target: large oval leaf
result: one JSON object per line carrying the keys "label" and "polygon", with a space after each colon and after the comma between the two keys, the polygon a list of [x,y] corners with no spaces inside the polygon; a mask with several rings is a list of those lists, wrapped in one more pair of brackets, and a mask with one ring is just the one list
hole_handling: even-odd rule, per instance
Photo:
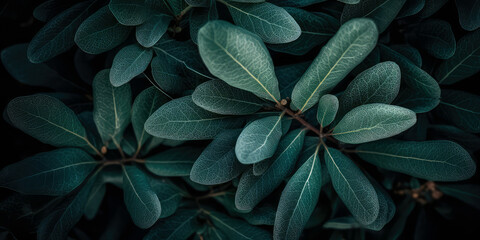
{"label": "large oval leaf", "polygon": [[278,81],[275,75],[272,59],[270,57],[268,51],[262,41],[256,36],[242,28],[233,25],[224,21],[211,21],[203,26],[200,30],[198,36],[198,42],[200,54],[205,64],[212,74],[230,85],[253,93],[260,97],[273,101],[278,101],[280,97],[278,86]]}
{"label": "large oval leaf", "polygon": [[0,186],[14,190],[23,194],[46,195],[64,195],[70,192],[82,183],[98,163],[90,156],[82,150],[74,148],[63,148],[57,150],[41,153],[25,159],[19,162],[7,166],[0,171]]}
{"label": "large oval leaf", "polygon": [[147,5],[145,0],[111,0],[108,5],[109,9],[118,21],[120,23],[124,25],[130,26],[134,26],[139,25],[146,21],[147,17],[148,17],[150,12]]}
{"label": "large oval leaf", "polygon": [[377,193],[371,183],[357,166],[346,156],[336,149],[330,148],[325,148],[324,156],[327,168],[331,178],[333,186],[338,195],[343,202],[358,222],[365,225],[369,224],[375,221],[379,213],[379,205]]}
{"label": "large oval leaf", "polygon": [[479,210],[480,210],[480,204],[479,206],[480,198],[480,186],[475,184],[443,184],[441,185],[437,185],[438,189],[443,193],[446,195],[456,198],[461,201],[468,204],[473,207]]}
{"label": "large oval leaf", "polygon": [[164,14],[154,14],[144,23],[136,28],[136,38],[139,43],[144,47],[151,47],[156,44],[167,30],[172,18],[171,16]]}
{"label": "large oval leaf", "polygon": [[110,71],[110,81],[113,86],[118,87],[128,82],[138,75],[145,71],[149,64],[153,56],[153,51],[148,48],[144,48],[136,44],[132,44],[121,49],[115,56],[113,60],[112,67]]}
{"label": "large oval leaf", "polygon": [[364,160],[377,166],[389,170],[404,173],[412,176],[435,181],[458,181],[470,178],[475,172],[476,166],[469,154],[459,145],[454,142],[443,140],[419,142],[413,141],[386,140],[360,145],[355,152]]}
{"label": "large oval leaf", "polygon": [[186,192],[178,187],[174,184],[169,181],[164,179],[150,178],[150,185],[152,189],[156,194],[160,201],[161,207],[161,211],[160,218],[165,218],[170,216],[174,214],[180,205],[183,196],[186,195]]}
{"label": "large oval leaf", "polygon": [[354,19],[341,26],[339,30],[328,42],[322,49],[311,65],[303,75],[296,85],[292,93],[292,108],[303,112],[315,105],[321,96],[328,92],[339,83],[342,79],[372,51],[376,44],[378,36],[378,32],[374,22],[368,19]]}
{"label": "large oval leaf", "polygon": [[333,131],[333,136],[340,141],[347,143],[355,144],[373,141],[394,136],[404,131],[413,126],[416,122],[416,116],[414,112],[405,108],[397,106],[378,103],[373,103],[360,106],[355,108],[349,112],[342,118]]}
{"label": "large oval leaf", "polygon": [[460,24],[462,28],[468,31],[472,31],[475,30],[480,27],[480,1],[476,0],[468,1],[455,0],[455,2],[458,12]]}
{"label": "large oval leaf", "polygon": [[151,229],[144,239],[147,240],[154,240],[184,239],[188,239],[200,226],[197,218],[200,212],[199,210],[187,209],[182,209],[177,211],[174,215],[170,217],[160,221]]}
{"label": "large oval leaf", "polygon": [[157,137],[176,140],[195,140],[212,139],[219,133],[226,129],[236,128],[241,126],[244,121],[242,118],[237,118],[229,116],[225,116],[216,114],[203,109],[194,104],[191,96],[187,96],[170,101],[162,106],[149,117],[145,123],[145,128],[148,133]]}
{"label": "large oval leaf", "polygon": [[272,238],[271,234],[267,231],[261,228],[251,225],[246,222],[239,219],[232,218],[222,213],[214,211],[205,212],[208,216],[213,224],[217,227],[230,239],[246,240],[255,239],[270,239]]}
{"label": "large oval leaf", "polygon": [[162,152],[149,157],[145,159],[145,164],[146,168],[155,174],[161,176],[189,176],[193,165],[195,161],[199,156],[203,149],[199,148],[187,147],[179,147],[177,148],[172,148],[168,150]]}
{"label": "large oval leaf", "polygon": [[420,48],[424,49],[428,53],[436,58],[443,59],[447,59],[453,56],[455,52],[456,44],[455,37],[453,33],[452,29],[450,25],[447,21],[441,20],[431,19],[420,23],[418,27],[414,31],[414,36],[409,36],[408,40]]}
{"label": "large oval leaf", "polygon": [[476,133],[480,133],[480,97],[469,93],[455,90],[442,90],[442,96],[441,103],[437,109],[434,111],[440,115],[440,116],[456,126],[469,132]]}

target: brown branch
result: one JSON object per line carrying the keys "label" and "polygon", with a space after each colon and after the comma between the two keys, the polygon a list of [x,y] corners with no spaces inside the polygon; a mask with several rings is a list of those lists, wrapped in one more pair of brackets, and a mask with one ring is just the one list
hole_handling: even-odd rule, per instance
{"label": "brown branch", "polygon": [[310,130],[321,137],[323,137],[323,135],[320,130],[316,128],[307,122],[302,118],[298,115],[296,114],[290,109],[281,104],[277,104],[276,107],[276,108],[281,110],[283,111],[290,116],[306,127],[306,128]]}

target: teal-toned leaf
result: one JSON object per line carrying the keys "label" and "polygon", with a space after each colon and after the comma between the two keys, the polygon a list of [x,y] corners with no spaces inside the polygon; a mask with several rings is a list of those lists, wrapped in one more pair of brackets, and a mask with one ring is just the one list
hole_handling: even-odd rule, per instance
{"label": "teal-toned leaf", "polygon": [[30,42],[27,52],[28,59],[34,63],[44,62],[70,49],[74,44],[74,39],[75,33],[80,25],[88,16],[94,10],[96,1],[91,2],[81,2],[69,8],[56,16],[52,19],[41,29],[37,33]]}
{"label": "teal-toned leaf", "polygon": [[416,205],[416,201],[415,201],[411,198],[407,197],[399,204],[399,208],[398,213],[392,221],[392,223],[384,230],[384,234],[381,236],[386,239],[390,239],[395,240],[399,238],[402,233],[404,233],[404,229],[407,223],[407,221],[409,217],[414,209]]}
{"label": "teal-toned leaf", "polygon": [[8,105],[7,108],[8,117],[14,126],[31,136],[44,143],[59,147],[80,147],[92,153],[99,153],[98,151],[87,138],[87,134],[85,129],[73,111],[66,106],[59,100],[53,97],[38,94],[40,95],[34,95],[14,98]]}
{"label": "teal-toned leaf", "polygon": [[388,193],[383,188],[383,187],[372,178],[369,179],[373,186],[376,192],[378,197],[379,207],[379,212],[378,216],[375,221],[365,226],[367,228],[371,230],[380,231],[385,225],[391,221],[395,214],[396,208],[395,204]]}
{"label": "teal-toned leaf", "polygon": [[326,1],[327,0],[270,0],[269,1],[278,6],[287,7],[304,7],[318,3]]}
{"label": "teal-toned leaf", "polygon": [[272,161],[271,165],[267,166],[263,174],[256,176],[253,169],[247,171],[241,176],[235,197],[235,205],[239,210],[246,211],[250,211],[262,200],[274,191],[293,170],[299,154],[302,148],[306,132],[305,130],[297,129],[286,135],[280,142],[276,152],[272,158]]}
{"label": "teal-toned leaf", "polygon": [[475,74],[480,71],[480,45],[476,43],[480,42],[480,29],[476,30],[476,31],[469,33],[463,37],[457,42],[455,54],[450,58],[446,60],[439,65],[435,71],[435,77],[440,84],[448,85],[452,84],[469,77]]}
{"label": "teal-toned leaf", "polygon": [[363,226],[357,222],[354,217],[348,216],[346,217],[340,217],[328,220],[328,221],[324,223],[322,227],[325,228],[330,229],[334,229],[343,230],[360,228]]}
{"label": "teal-toned leaf", "polygon": [[244,221],[238,219],[232,218],[219,212],[213,211],[205,212],[208,216],[214,225],[224,233],[227,235],[228,239],[239,239],[237,240],[246,239],[244,240],[251,239],[270,239],[272,238],[271,234],[267,231],[261,228],[256,227],[249,224]]}
{"label": "teal-toned leaf", "polygon": [[381,103],[390,104],[394,100],[398,93],[400,88],[401,74],[400,69],[396,63],[389,61],[377,64],[356,76],[356,77],[347,87],[343,93],[339,98],[339,106],[338,117],[342,117],[349,111],[364,104],[375,103]]}
{"label": "teal-toned leaf", "polygon": [[231,86],[220,80],[211,80],[200,85],[196,88],[192,95],[193,102],[204,109],[214,113],[226,115],[246,115],[256,113],[263,105],[263,101],[251,93]]}
{"label": "teal-toned leaf", "polygon": [[145,164],[146,168],[155,174],[161,176],[189,176],[193,165],[195,161],[199,156],[203,149],[199,148],[187,147],[176,147],[178,148],[173,148],[154,155],[145,159]]}
{"label": "teal-toned leaf", "polygon": [[456,198],[461,201],[468,204],[473,207],[480,210],[480,187],[479,185],[469,184],[439,184],[437,186],[440,191],[446,195]]}
{"label": "teal-toned leaf", "polygon": [[307,69],[312,62],[302,62],[297,64],[286,65],[275,67],[275,72],[278,79],[281,98],[284,99],[291,96],[291,94],[295,85],[303,74]]}
{"label": "teal-toned leaf", "polygon": [[422,10],[420,11],[418,15],[422,18],[427,18],[431,16],[435,13],[441,8],[449,1],[447,0],[425,0],[425,4]]}
{"label": "teal-toned leaf", "polygon": [[339,30],[326,44],[296,85],[292,94],[292,107],[300,112],[304,112],[316,104],[321,96],[328,92],[334,87],[357,65],[372,51],[376,44],[378,36],[378,32],[374,22],[368,19],[354,19],[341,26]]}
{"label": "teal-toned leaf", "polygon": [[455,0],[455,2],[458,12],[460,24],[462,28],[468,31],[472,31],[475,30],[480,27],[480,1],[476,0],[470,1],[465,1]]}
{"label": "teal-toned leaf", "polygon": [[235,153],[235,145],[238,137],[241,132],[240,128],[232,130],[227,130],[217,135],[213,141],[209,144],[195,162],[191,170],[190,179],[195,182],[206,185],[222,184],[231,180],[237,177],[245,170],[246,166],[240,163],[237,159]]}
{"label": "teal-toned leaf", "polygon": [[395,101],[394,104],[402,106],[410,109],[417,113],[421,113],[430,111],[438,105],[440,96],[440,88],[434,78],[423,70],[413,64],[412,62],[402,55],[384,45],[380,45],[380,52],[382,61],[393,61],[400,67],[402,78],[402,83],[405,88],[399,95]]}
{"label": "teal-toned leaf", "polygon": [[136,28],[136,38],[139,44],[140,44],[144,47],[151,47],[157,43],[166,31],[172,19],[172,17],[168,15],[164,14],[155,14],[146,20],[146,22]]}
{"label": "teal-toned leaf", "polygon": [[470,178],[475,172],[476,166],[469,154],[459,145],[453,142],[444,140],[418,142],[413,141],[385,140],[372,143],[360,145],[355,152],[364,160],[377,166],[389,170],[404,173],[416,177],[436,181],[458,181]]}
{"label": "teal-toned leaf", "polygon": [[132,109],[132,114],[131,119],[133,128],[137,142],[136,151],[140,150],[145,143],[153,137],[145,131],[144,125],[149,116],[153,114],[153,112],[161,106],[169,101],[169,98],[154,87],[150,87],[141,92],[136,98],[133,104]]}
{"label": "teal-toned leaf", "polygon": [[118,146],[120,144],[122,137],[124,131],[129,124],[131,119],[130,115],[131,107],[131,90],[129,85],[125,85],[120,87],[115,87],[110,83],[109,74],[110,70],[106,69],[99,72],[95,77],[93,81],[93,91],[94,107],[93,112],[94,120],[100,135],[104,143],[107,147],[110,140],[112,140],[114,145]]}
{"label": "teal-toned leaf", "polygon": [[242,28],[233,25],[224,21],[211,21],[203,26],[200,30],[198,36],[198,42],[200,54],[207,67],[213,75],[224,81],[230,85],[253,93],[260,97],[273,101],[278,101],[280,97],[278,86],[278,81],[275,75],[272,60],[269,55],[268,51],[262,41],[256,36]]}
{"label": "teal-toned leaf", "polygon": [[84,213],[86,219],[91,220],[96,216],[100,208],[102,202],[106,193],[106,185],[104,181],[106,179],[102,176],[103,177],[99,176],[95,178],[95,181],[92,185],[92,187],[85,202]]}
{"label": "teal-toned leaf", "polygon": [[299,239],[301,234],[317,203],[320,194],[321,182],[321,167],[318,154],[319,146],[317,146],[316,150],[309,158],[296,172],[290,179],[282,192],[278,206],[274,226],[274,239]]}
{"label": "teal-toned leaf", "polygon": [[227,6],[235,24],[245,29],[258,35],[265,43],[286,43],[291,42],[299,38],[301,31],[300,27],[293,17],[284,9],[273,4],[265,2],[254,4],[230,2],[221,0],[220,2]]}
{"label": "teal-toned leaf", "polygon": [[439,107],[434,111],[441,117],[456,126],[468,132],[476,133],[480,133],[480,97],[476,95],[461,91],[453,90],[442,90],[442,96],[441,101]]}
{"label": "teal-toned leaf", "polygon": [[125,47],[120,50],[115,56],[113,60],[112,67],[110,71],[110,81],[113,86],[118,87],[128,82],[135,77],[145,71],[149,64],[153,56],[153,51],[148,48],[144,48],[136,44],[132,44]]}
{"label": "teal-toned leaf", "polygon": [[409,60],[415,65],[420,68],[422,67],[422,61],[423,63],[422,57],[419,51],[415,48],[407,44],[403,44],[401,45],[393,45],[389,46],[391,49],[402,55]]}
{"label": "teal-toned leaf", "polygon": [[249,212],[246,212],[242,210],[237,209],[235,205],[235,194],[233,191],[217,196],[214,197],[218,202],[224,206],[228,213],[232,216],[237,216],[242,218],[246,220],[249,224],[254,225],[273,225],[275,220],[276,208],[273,204],[264,202],[259,204]]}
{"label": "teal-toned leaf", "polygon": [[447,59],[453,56],[455,52],[456,44],[455,37],[453,33],[452,29],[450,25],[447,21],[434,19],[430,19],[420,23],[418,27],[414,31],[414,36],[410,37],[410,42],[423,49],[432,56],[436,58],[443,59]]}
{"label": "teal-toned leaf", "polygon": [[208,21],[217,20],[218,18],[218,13],[215,0],[208,0],[209,2],[209,7],[207,8],[197,8],[192,10],[189,19],[190,36],[192,40],[195,44],[198,44],[198,32],[202,26],[208,22]]}
{"label": "teal-toned leaf", "polygon": [[346,156],[336,149],[326,147],[324,155],[327,168],[331,178],[333,186],[338,195],[343,202],[358,222],[365,225],[370,224],[378,217],[379,211],[379,203],[377,194],[371,183],[358,167]]}
{"label": "teal-toned leaf", "polygon": [[57,150],[41,153],[25,159],[19,162],[7,166],[0,171],[0,186],[14,190],[23,194],[46,195],[63,195],[68,193],[81,184],[94,168],[98,164],[92,157],[82,150],[74,148],[63,148]]}
{"label": "teal-toned leaf", "polygon": [[405,4],[403,6],[399,12],[396,18],[401,18],[410,16],[414,15],[418,13],[424,8],[425,4],[425,0],[406,0]]}
{"label": "teal-toned leaf", "polygon": [[151,62],[151,69],[152,75],[155,81],[160,87],[161,89],[170,94],[175,95],[180,95],[186,90],[190,87],[190,83],[184,74],[184,66],[176,60],[169,57],[167,55],[161,54],[153,58]]}
{"label": "teal-toned leaf", "polygon": [[144,238],[146,240],[150,240],[157,239],[155,240],[179,239],[188,239],[200,226],[197,218],[200,212],[199,210],[187,209],[180,209],[172,216],[163,220],[160,220],[149,232]]}
{"label": "teal-toned leaf", "polygon": [[366,58],[351,71],[351,75],[352,74],[355,76],[359,75],[359,74],[367,69],[372,67],[380,62],[380,52],[378,47],[375,47]]}
{"label": "teal-toned leaf", "polygon": [[122,166],[123,172],[123,187],[125,204],[135,225],[144,229],[151,227],[158,219],[161,213],[161,205],[157,196],[150,186],[147,176],[139,169],[135,166]]}
{"label": "teal-toned leaf", "polygon": [[447,125],[429,125],[429,130],[433,131],[432,138],[436,140],[450,140],[457,143],[461,145],[468,151],[472,153],[480,149],[480,137],[474,134],[465,131],[459,128],[453,126]]}
{"label": "teal-toned leaf", "polygon": [[282,135],[282,119],[285,113],[283,113],[278,116],[272,116],[259,119],[254,121],[245,127],[238,138],[235,147],[235,152],[239,161],[244,164],[252,164],[266,159],[270,157],[274,154]]}
{"label": "teal-toned leaf", "polygon": [[390,24],[395,18],[400,11],[406,0],[363,0],[356,4],[347,4],[343,10],[341,18],[341,22],[344,23],[351,19],[356,18],[369,18],[373,20],[377,26],[379,33],[385,31]]}
{"label": "teal-toned leaf", "polygon": [[35,7],[34,11],[33,12],[33,17],[43,22],[46,22],[53,18],[63,11],[65,10],[73,4],[70,3],[57,0],[48,0],[44,2]]}
{"label": "teal-toned leaf", "polygon": [[121,44],[129,35],[131,28],[120,24],[117,21],[107,6],[105,6],[90,16],[79,26],[74,39],[79,48],[85,52],[91,54],[99,54],[108,51]]}
{"label": "teal-toned leaf", "polygon": [[157,137],[176,140],[195,140],[212,139],[219,133],[226,129],[236,128],[241,126],[244,120],[236,117],[219,115],[205,110],[193,103],[191,95],[173,100],[163,105],[149,117],[145,123],[145,130],[150,134]]}
{"label": "teal-toned leaf", "polygon": [[179,206],[181,202],[182,198],[185,194],[184,191],[172,183],[168,181],[156,179],[151,178],[150,183],[152,190],[156,193],[161,205],[161,211],[160,218],[165,218],[170,216],[174,214]]}
{"label": "teal-toned leaf", "polygon": [[146,0],[110,0],[108,7],[119,23],[129,26],[134,26],[139,25],[143,23],[147,20],[149,12],[148,6],[145,4]]}
{"label": "teal-toned leaf", "polygon": [[164,0],[162,1],[167,3],[165,5],[170,9],[172,14],[176,16],[180,14],[182,10],[184,10],[188,5],[186,1],[182,0]]}
{"label": "teal-toned leaf", "polygon": [[414,112],[408,109],[402,107],[379,103],[372,103],[357,107],[347,113],[340,121],[334,129],[333,136],[337,139],[345,143],[356,144],[373,141],[394,136],[404,131],[413,126],[416,122],[416,116]]}
{"label": "teal-toned leaf", "polygon": [[340,26],[338,20],[324,13],[312,13],[302,9],[289,7],[284,9],[294,18],[301,28],[301,34],[299,38],[292,42],[280,44],[269,44],[268,47],[275,51],[287,53],[295,55],[303,55],[305,54],[315,47],[325,42],[334,35]]}
{"label": "teal-toned leaf", "polygon": [[336,115],[339,108],[339,101],[338,99],[335,95],[327,94],[320,98],[318,105],[317,116],[317,121],[319,122],[320,126],[325,127],[329,125],[334,120]]}
{"label": "teal-toned leaf", "polygon": [[361,1],[359,0],[336,0],[338,1],[347,4],[345,5],[353,4],[357,4]]}

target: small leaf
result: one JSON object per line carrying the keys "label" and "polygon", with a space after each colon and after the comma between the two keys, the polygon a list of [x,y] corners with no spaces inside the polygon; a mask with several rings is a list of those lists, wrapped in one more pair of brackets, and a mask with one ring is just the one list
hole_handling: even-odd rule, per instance
{"label": "small leaf", "polygon": [[179,210],[172,216],[163,220],[160,220],[148,233],[144,238],[146,240],[150,240],[157,239],[155,240],[184,239],[188,239],[200,226],[200,225],[197,219],[200,210],[186,209]]}
{"label": "small leaf", "polygon": [[281,124],[284,113],[283,113],[278,116],[272,116],[259,119],[254,121],[245,127],[238,138],[235,147],[235,152],[239,161],[244,164],[252,164],[266,159],[270,157],[274,154],[282,135],[282,124]]}
{"label": "small leaf", "polygon": [[346,156],[336,149],[330,148],[325,148],[324,157],[332,182],[334,188],[340,198],[352,214],[359,223],[366,225],[373,223],[379,214],[379,203],[377,194],[374,188],[370,182],[358,167]]}
{"label": "small leaf", "polygon": [[120,50],[115,56],[113,60],[112,67],[110,71],[110,82],[114,87],[118,87],[128,82],[135,77],[145,71],[148,66],[149,65],[153,55],[153,51],[150,49],[142,47],[136,44],[132,44],[125,47]]}
{"label": "small leaf", "polygon": [[270,239],[272,238],[270,233],[264,229],[253,226],[243,221],[238,219],[232,218],[219,212],[213,211],[205,212],[211,220],[214,226],[215,226],[227,235],[228,239],[239,239],[237,240],[246,239],[244,240],[251,239]]}
{"label": "small leaf", "polygon": [[180,63],[174,59],[163,54],[154,57],[151,63],[151,69],[152,75],[156,83],[166,92],[173,95],[180,95],[186,90],[190,87],[190,83],[183,73],[184,73],[184,66]]}
{"label": "small leaf", "polygon": [[374,22],[368,19],[354,19],[342,25],[337,33],[327,42],[313,62],[295,86],[292,95],[292,100],[293,108],[302,112],[306,111],[317,103],[320,97],[327,93],[334,87],[357,65],[372,51],[376,44],[378,36],[378,32]]}
{"label": "small leaf", "polygon": [[157,137],[176,140],[197,140],[212,139],[219,133],[226,129],[236,128],[241,126],[244,120],[241,118],[237,118],[215,114],[205,110],[195,105],[192,100],[191,95],[173,100],[163,105],[149,117],[145,123],[145,128],[148,133]]}
{"label": "small leaf", "polygon": [[468,132],[475,133],[480,133],[480,97],[469,93],[455,90],[451,90],[443,90],[442,93],[441,103],[435,111],[442,118],[446,120],[456,126]]}
{"label": "small leaf", "polygon": [[464,1],[455,0],[455,2],[458,12],[460,24],[462,28],[468,31],[473,31],[480,27],[480,1],[476,0],[468,2]]}
{"label": "small leaf", "polygon": [[449,59],[444,61],[436,68],[435,73],[435,77],[439,84],[450,85],[469,77],[475,74],[480,71],[480,45],[476,43],[480,42],[480,29],[476,30],[476,31],[469,33],[463,37],[457,42],[455,54]]}
{"label": "small leaf", "polygon": [[440,184],[442,185],[437,185],[438,189],[443,193],[446,195],[453,197],[463,202],[468,204],[473,207],[479,210],[480,210],[480,187],[479,185],[469,184]]}
{"label": "small leaf", "polygon": [[144,229],[151,227],[158,219],[161,213],[161,207],[160,202],[154,191],[152,189],[145,174],[135,166],[122,166],[123,172],[123,180],[124,200],[128,211],[135,225]]}
{"label": "small leaf", "polygon": [[167,30],[172,18],[171,16],[164,14],[154,14],[144,23],[136,28],[136,38],[139,43],[144,47],[151,47],[156,44]]}
{"label": "small leaf", "polygon": [[409,37],[409,42],[423,49],[432,56],[436,58],[443,59],[447,59],[453,56],[455,52],[456,44],[455,37],[453,33],[452,29],[449,23],[443,20],[430,19],[426,21],[421,22],[418,27],[414,31],[414,36]]}
{"label": "small leaf", "polygon": [[339,140],[346,143],[355,144],[373,141],[394,136],[404,131],[413,126],[416,122],[416,116],[414,112],[405,108],[397,106],[378,103],[373,103],[360,106],[355,108],[346,114],[334,129],[333,134],[334,137]]}
{"label": "small leaf", "polygon": [[109,9],[118,21],[120,23],[124,25],[130,26],[134,26],[139,25],[146,21],[149,14],[149,10],[146,5],[144,0],[111,0],[108,5]]}
{"label": "small leaf", "polygon": [[277,150],[271,160],[271,165],[267,165],[266,169],[263,174],[256,176],[253,169],[247,170],[240,179],[235,197],[235,205],[239,210],[246,211],[251,211],[257,204],[274,191],[293,170],[299,154],[302,148],[306,132],[305,130],[297,129],[287,134],[280,142]]}
{"label": "small leaf", "polygon": [[317,203],[320,194],[321,182],[321,167],[318,153],[319,147],[318,145],[314,152],[309,158],[297,171],[290,179],[282,192],[278,206],[274,226],[274,239],[299,239],[301,234]]}
{"label": "small leaf", "polygon": [[422,57],[419,51],[415,48],[407,44],[402,44],[400,45],[391,45],[390,48],[398,53],[402,55],[409,60],[415,65],[420,68],[422,67],[422,61],[423,63]]}
{"label": "small leaf", "polygon": [[466,150],[456,143],[444,140],[418,142],[414,141],[386,140],[372,143],[360,145],[357,149],[357,154],[364,160],[381,168],[389,170],[404,173],[416,177],[434,181],[458,181],[470,178],[475,172],[476,166],[472,159]]}
{"label": "small leaf", "polygon": [[74,39],[79,48],[85,52],[91,54],[99,54],[108,51],[121,44],[129,35],[131,28],[120,24],[117,21],[108,8],[108,6],[105,6],[90,16],[79,26]]}
{"label": "small leaf", "polygon": [[414,15],[421,11],[424,8],[425,4],[425,0],[406,0],[406,1],[402,8],[396,17],[397,19]]}
{"label": "small leaf", "polygon": [[256,113],[263,105],[263,101],[251,93],[231,86],[220,80],[211,80],[200,85],[196,88],[192,95],[193,102],[204,109],[214,113],[229,115],[246,115]]}
{"label": "small leaf", "polygon": [[183,196],[185,192],[172,183],[168,181],[162,179],[162,180],[151,178],[150,181],[150,185],[152,189],[157,195],[161,205],[161,211],[160,218],[165,218],[170,216],[174,214],[179,206],[181,202]]}
{"label": "small leaf", "polygon": [[278,81],[275,75],[272,60],[269,55],[268,51],[262,41],[256,36],[242,28],[233,25],[224,21],[211,21],[203,26],[200,30],[198,36],[198,42],[200,54],[205,64],[212,74],[230,85],[253,93],[260,97],[273,101],[278,101],[280,97],[278,86]]}
{"label": "small leaf", "polygon": [[235,129],[233,130],[227,130],[217,135],[212,142],[208,145],[195,162],[191,170],[190,177],[191,180],[197,183],[208,185],[220,184],[225,183],[237,177],[245,170],[246,166],[241,164],[237,159],[235,155],[235,145],[238,137],[241,131],[240,129]]}
{"label": "small leaf", "polygon": [[14,98],[8,105],[7,110],[8,116],[13,125],[33,137],[44,143],[59,147],[80,147],[92,153],[99,153],[97,149],[88,140],[86,131],[73,111],[66,106],[59,100],[53,97],[38,94],[40,95],[34,95]]}
{"label": "small leaf", "polygon": [[334,120],[338,110],[339,106],[339,101],[337,97],[328,93],[320,98],[318,105],[317,116],[317,121],[319,122],[320,126],[325,127],[327,126]]}
{"label": "small leaf", "polygon": [[19,162],[7,166],[0,171],[0,186],[14,190],[23,194],[44,195],[58,196],[67,194],[81,184],[94,168],[98,164],[92,157],[82,150],[74,148],[63,148],[57,150],[41,153],[25,159]]}
{"label": "small leaf", "polygon": [[178,147],[176,148],[172,148],[152,156],[145,159],[145,164],[146,168],[155,174],[161,176],[189,176],[193,165],[195,161],[199,156],[203,149],[199,148],[187,147]]}
{"label": "small leaf", "polygon": [[94,107],[93,112],[94,120],[104,144],[109,145],[107,144],[111,139],[116,146],[120,144],[124,130],[129,125],[131,118],[130,119],[131,103],[131,90],[129,85],[125,85],[120,87],[115,87],[110,84],[109,74],[110,70],[106,69],[99,72],[95,77],[93,81],[93,91]]}

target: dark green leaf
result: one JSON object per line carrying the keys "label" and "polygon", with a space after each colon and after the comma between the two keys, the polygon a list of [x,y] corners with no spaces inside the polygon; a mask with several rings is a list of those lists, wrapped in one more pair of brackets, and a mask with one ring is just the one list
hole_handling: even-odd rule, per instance
{"label": "dark green leaf", "polygon": [[303,7],[326,1],[327,0],[270,0],[268,1],[278,6],[287,7]]}
{"label": "dark green leaf", "polygon": [[197,219],[200,210],[182,209],[177,211],[174,215],[170,217],[160,221],[154,226],[144,238],[146,240],[168,240],[172,239],[179,240],[188,239],[197,229],[200,225]]}
{"label": "dark green leaf", "polygon": [[136,38],[139,43],[144,47],[151,47],[156,44],[167,30],[172,18],[171,16],[164,14],[154,14],[144,23],[136,28]]}
{"label": "dark green leaf", "polygon": [[320,98],[318,105],[317,116],[317,120],[319,123],[321,127],[325,127],[329,125],[334,120],[336,115],[339,108],[339,101],[338,99],[335,95],[327,94]]}
{"label": "dark green leaf", "polygon": [[307,69],[312,62],[302,62],[296,64],[286,65],[275,67],[275,72],[278,79],[281,98],[284,99],[291,96],[291,94],[295,85],[303,74]]}
{"label": "dark green leaf", "polygon": [[402,55],[409,60],[415,65],[420,68],[422,67],[422,61],[423,63],[422,57],[419,51],[415,48],[407,44],[403,44],[401,45],[391,45],[390,48],[398,53]]}
{"label": "dark green leaf", "polygon": [[405,4],[403,6],[398,14],[396,18],[401,18],[411,16],[416,14],[422,10],[425,5],[425,0],[406,0]]}
{"label": "dark green leaf", "polygon": [[160,218],[165,218],[170,216],[174,214],[179,206],[181,202],[183,196],[186,193],[178,187],[172,183],[166,180],[162,180],[151,178],[150,183],[151,188],[157,195],[160,201],[161,207],[161,211]]}
{"label": "dark green leaf", "polygon": [[110,81],[113,86],[118,87],[128,82],[135,77],[144,72],[150,63],[154,52],[150,49],[142,47],[136,44],[132,44],[121,49],[115,56],[113,60],[112,67],[110,71]]}
{"label": "dark green leaf", "polygon": [[166,55],[163,54],[155,56],[151,62],[151,67],[152,75],[155,81],[160,87],[163,90],[170,94],[175,95],[179,95],[189,88],[189,83],[190,83],[184,75],[184,66],[180,63],[174,59]]}
{"label": "dark green leaf", "polygon": [[92,187],[85,202],[84,213],[86,219],[91,220],[95,217],[99,210],[104,197],[106,192],[106,188],[105,179],[102,175],[102,177],[99,176],[95,178],[95,182],[92,185]]}
{"label": "dark green leaf", "polygon": [[480,27],[480,1],[476,0],[468,1],[455,0],[455,3],[457,7],[459,18],[460,24],[462,28],[468,31],[472,31],[475,30]]}
{"label": "dark green leaf", "polygon": [[447,195],[458,199],[463,202],[468,204],[473,207],[479,210],[480,210],[480,187],[479,185],[469,184],[440,184],[442,185],[437,185],[438,189],[442,192]]}
{"label": "dark green leaf", "polygon": [[452,29],[449,23],[443,20],[431,19],[420,23],[420,24],[414,31],[414,36],[411,36],[409,41],[419,47],[423,49],[428,53],[436,58],[443,59],[447,59],[453,56],[455,52],[456,44],[455,37],[453,33]]}
{"label": "dark green leaf", "polygon": [[189,21],[190,35],[191,38],[194,43],[198,44],[198,32],[202,26],[208,22],[208,21],[217,20],[218,18],[218,14],[216,6],[216,1],[214,0],[207,0],[211,3],[208,4],[210,5],[207,10],[207,8],[197,8],[192,11],[189,17]]}
{"label": "dark green leaf", "polygon": [[251,225],[243,221],[238,219],[232,218],[219,212],[213,211],[205,212],[211,220],[214,225],[224,233],[227,235],[228,239],[237,240],[246,239],[244,240],[251,239],[272,239],[271,234],[265,230]]}
{"label": "dark green leaf", "polygon": [[476,133],[480,133],[480,97],[469,93],[455,90],[443,90],[442,93],[441,103],[435,111],[440,116],[456,126],[468,132]]}
{"label": "dark green leaf", "polygon": [[422,18],[427,18],[434,14],[436,12],[445,5],[448,1],[449,0],[425,0],[425,5],[421,11],[418,15]]}
{"label": "dark green leaf", "polygon": [[178,147],[176,148],[172,148],[152,156],[145,159],[145,164],[146,168],[155,174],[161,176],[189,176],[193,165],[195,161],[199,156],[203,149],[199,148],[187,147]]}
{"label": "dark green leaf", "polygon": [[108,7],[119,23],[129,26],[135,26],[144,23],[149,15],[149,11],[148,6],[145,4],[146,0],[110,0]]}

